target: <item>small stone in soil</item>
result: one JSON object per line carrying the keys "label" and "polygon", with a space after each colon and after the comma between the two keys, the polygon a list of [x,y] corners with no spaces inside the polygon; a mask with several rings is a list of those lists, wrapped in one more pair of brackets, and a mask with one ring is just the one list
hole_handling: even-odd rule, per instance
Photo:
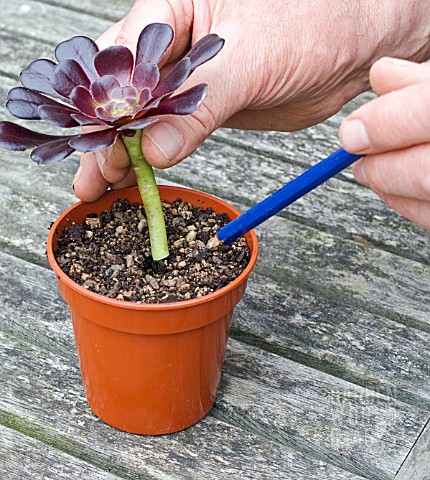
{"label": "small stone in soil", "polygon": [[89,290],[112,298],[140,303],[162,303],[182,301],[207,295],[225,286],[241,274],[249,262],[250,252],[243,237],[230,245],[225,245],[217,239],[216,232],[229,221],[225,214],[217,214],[211,208],[203,209],[178,200],[171,204],[163,204],[170,254],[168,258],[157,262],[153,261],[150,249],[149,236],[143,206],[135,204],[130,204],[124,199],[119,199],[113,205],[111,211],[105,211],[99,214],[89,214],[83,225],[75,223],[64,230],[55,253],[60,268],[73,280]]}

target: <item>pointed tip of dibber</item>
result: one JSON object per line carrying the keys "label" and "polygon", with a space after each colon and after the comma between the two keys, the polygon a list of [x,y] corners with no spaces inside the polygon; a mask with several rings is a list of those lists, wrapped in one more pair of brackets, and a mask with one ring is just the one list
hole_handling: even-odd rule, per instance
{"label": "pointed tip of dibber", "polygon": [[208,241],[206,245],[206,248],[210,250],[218,247],[224,243],[220,240],[219,240],[218,236],[214,236],[216,237],[211,237]]}

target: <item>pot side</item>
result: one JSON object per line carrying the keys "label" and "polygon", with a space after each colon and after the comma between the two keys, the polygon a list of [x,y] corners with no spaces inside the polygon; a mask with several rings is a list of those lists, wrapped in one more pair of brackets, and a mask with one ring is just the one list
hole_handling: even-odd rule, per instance
{"label": "pot side", "polygon": [[[257,259],[258,247],[255,232],[249,232],[245,236],[251,255],[250,262],[240,276],[222,289],[200,298],[165,304],[140,304],[112,299],[89,291],[71,280],[59,267],[53,255],[63,229],[75,222],[83,223],[88,213],[99,213],[110,208],[118,198],[125,198],[131,203],[142,203],[137,187],[108,191],[101,199],[91,203],[79,202],[65,211],[50,228],[47,244],[47,253],[50,264],[56,274],[59,291],[70,307],[83,382],[88,403],[96,415],[111,426],[133,433],[152,435],[171,433],[187,428],[205,416],[213,405],[218,387],[233,310],[244,294],[248,277]],[[179,198],[196,206],[212,209],[218,213],[226,213],[231,220],[239,215],[238,211],[223,201],[204,193],[179,187],[159,186],[161,199],[168,204]]]}

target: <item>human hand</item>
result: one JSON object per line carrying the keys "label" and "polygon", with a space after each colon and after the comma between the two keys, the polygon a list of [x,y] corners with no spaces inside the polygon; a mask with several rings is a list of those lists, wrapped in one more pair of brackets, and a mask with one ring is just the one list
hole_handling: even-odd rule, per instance
{"label": "human hand", "polygon": [[[428,45],[424,30],[430,19],[426,8],[420,11],[420,0],[408,0],[404,2],[380,1],[389,3],[390,9],[375,7],[373,0],[363,2],[330,0],[310,0],[292,3],[288,9],[284,0],[202,0],[195,2],[185,0],[137,0],[129,14],[105,33],[98,42],[102,48],[115,43],[125,45],[134,51],[138,36],[143,27],[152,22],[170,23],[176,34],[165,68],[184,54],[198,39],[211,32],[216,33],[226,40],[224,48],[217,57],[199,68],[184,85],[184,89],[201,82],[208,83],[208,95],[198,110],[192,115],[181,117],[168,117],[144,131],[142,142],[143,151],[149,163],[158,168],[165,168],[174,165],[189,155],[219,126],[287,131],[297,130],[322,121],[340,109],[346,102],[368,87],[368,69],[375,59],[385,53],[421,58]],[[109,151],[83,154],[74,186],[76,195],[86,201],[96,200],[108,187],[117,188],[135,183],[135,177],[122,142],[118,141]],[[369,21],[378,28],[369,28]]]}
{"label": "human hand", "polygon": [[353,172],[357,180],[373,189],[391,208],[423,227],[430,229],[430,63],[418,64],[398,59],[384,58],[374,64],[370,72],[370,83],[379,97],[353,112],[340,127],[339,136],[342,147],[353,153],[365,153],[366,157],[353,164]]}

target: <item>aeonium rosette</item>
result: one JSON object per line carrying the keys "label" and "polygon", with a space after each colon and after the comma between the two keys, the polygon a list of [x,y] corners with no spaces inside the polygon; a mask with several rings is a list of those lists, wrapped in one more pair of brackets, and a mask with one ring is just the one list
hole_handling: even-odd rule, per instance
{"label": "aeonium rosette", "polygon": [[168,255],[167,241],[161,204],[152,169],[145,159],[141,149],[142,129],[156,122],[161,115],[186,115],[194,113],[206,96],[207,84],[199,84],[177,95],[173,95],[197,67],[214,57],[223,48],[224,40],[215,34],[208,35],[199,40],[185,56],[175,64],[164,78],[160,78],[160,69],[174,36],[172,28],[168,24],[154,23],[144,28],[139,37],[135,57],[129,49],[123,46],[113,46],[100,50],[94,41],[84,36],[74,37],[59,44],[55,50],[56,63],[47,59],[36,60],[20,73],[20,80],[23,86],[11,89],[8,94],[6,108],[17,118],[29,120],[43,120],[53,125],[66,128],[81,126],[98,126],[96,131],[61,136],[42,134],[7,121],[0,122],[0,147],[14,151],[32,150],[30,158],[39,164],[51,164],[64,159],[75,151],[90,152],[101,150],[114,144],[118,137],[122,138],[133,163],[147,217],[153,258],[158,261]]}

